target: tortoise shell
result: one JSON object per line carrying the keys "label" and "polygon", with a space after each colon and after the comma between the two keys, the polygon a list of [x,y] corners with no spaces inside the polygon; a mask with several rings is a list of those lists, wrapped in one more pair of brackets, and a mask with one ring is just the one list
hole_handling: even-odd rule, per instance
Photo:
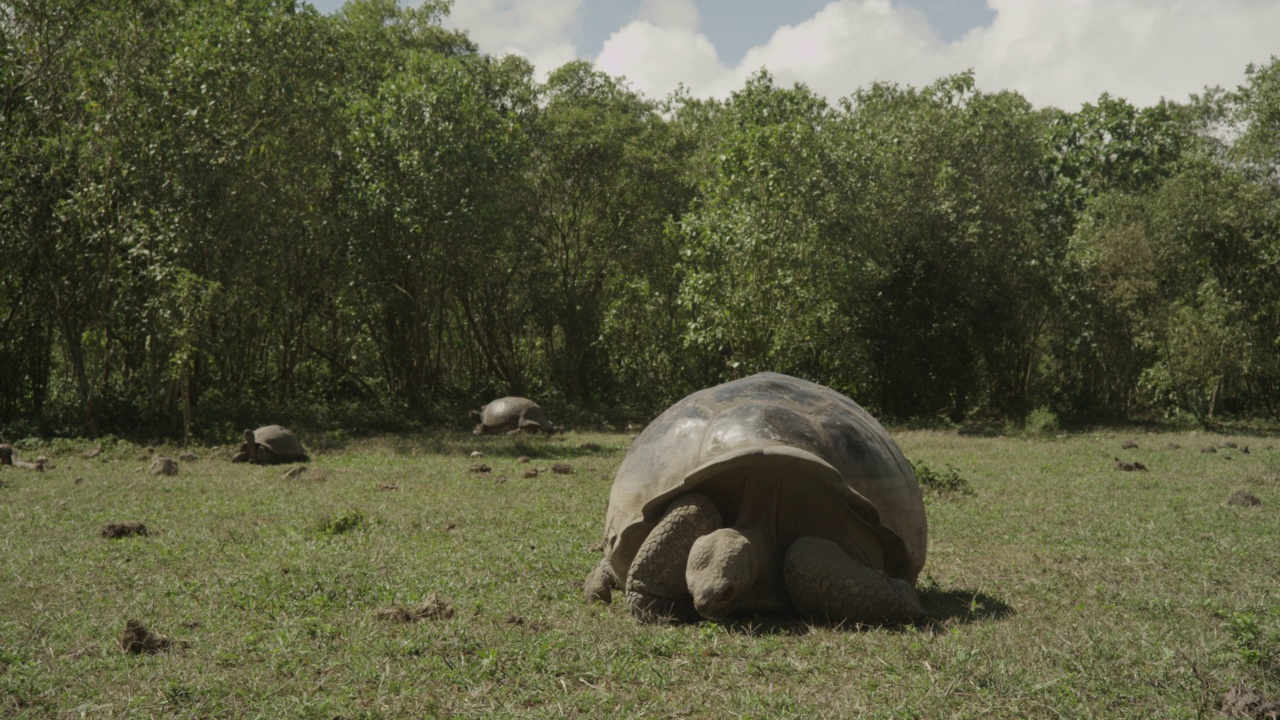
{"label": "tortoise shell", "polygon": [[910,464],[884,428],[853,400],[829,388],[784,374],[762,373],[696,392],[675,403],[647,426],[630,448],[615,477],[607,510],[604,550],[606,563],[619,587],[623,587],[633,557],[672,499],[695,490],[710,495],[731,525],[735,514],[734,487],[751,474],[765,472],[782,479],[777,532],[780,543],[806,534],[830,540],[892,576],[913,584],[924,565],[927,546],[927,525],[922,495]]}

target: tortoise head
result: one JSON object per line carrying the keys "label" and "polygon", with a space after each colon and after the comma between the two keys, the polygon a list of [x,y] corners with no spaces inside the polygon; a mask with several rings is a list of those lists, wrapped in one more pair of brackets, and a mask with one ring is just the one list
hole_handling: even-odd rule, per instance
{"label": "tortoise head", "polygon": [[258,448],[254,431],[247,429],[244,432],[244,443],[242,447],[242,452],[246,453],[248,461],[252,463],[257,463],[259,459],[258,454]]}
{"label": "tortoise head", "polygon": [[472,421],[478,423],[482,422],[482,407],[476,406],[470,410],[469,415]]}
{"label": "tortoise head", "polygon": [[697,539],[690,550],[686,568],[686,581],[696,609],[701,616],[713,620],[718,620],[728,615],[736,608],[739,601],[755,584],[759,566],[756,556],[757,548],[740,532],[731,528],[722,528]]}

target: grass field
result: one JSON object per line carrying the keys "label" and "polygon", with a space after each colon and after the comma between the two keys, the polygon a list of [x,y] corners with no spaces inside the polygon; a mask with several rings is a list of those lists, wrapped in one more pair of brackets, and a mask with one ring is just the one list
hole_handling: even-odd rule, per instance
{"label": "grass field", "polygon": [[[931,546],[921,585],[928,622],[905,628],[829,627],[769,616],[674,627],[640,626],[619,606],[587,605],[580,584],[598,560],[608,486],[632,436],[573,432],[550,438],[481,438],[451,433],[350,441],[310,436],[314,460],[305,474],[285,480],[284,468],[232,465],[230,448],[200,448],[174,478],[147,475],[146,448],[115,442],[91,460],[88,443],[16,443],[19,456],[47,455],[56,467],[45,471],[0,470],[0,717],[213,717],[390,718],[411,717],[1100,717],[1217,718],[1222,695],[1241,685],[1271,699],[1280,694],[1280,438],[1138,431],[1071,434],[1054,438],[984,437],[917,431],[894,433],[908,458],[942,471],[952,466],[974,491],[927,494]],[[117,639],[129,618],[183,642],[167,653],[127,655]],[[453,615],[404,624],[379,618],[379,608],[415,605],[433,593],[454,606]],[[109,540],[99,534],[106,522],[145,522],[149,536]],[[523,477],[524,470],[568,463],[574,472]],[[1114,457],[1144,462],[1147,472],[1119,472]],[[1229,440],[1251,448],[1202,453],[1200,448]],[[1257,496],[1260,506],[1229,503],[1238,490]],[[487,475],[469,470],[479,461],[493,467]]]}

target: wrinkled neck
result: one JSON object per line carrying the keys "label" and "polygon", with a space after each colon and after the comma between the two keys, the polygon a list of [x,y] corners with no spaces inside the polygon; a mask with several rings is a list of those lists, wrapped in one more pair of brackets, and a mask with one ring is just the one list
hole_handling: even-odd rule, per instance
{"label": "wrinkled neck", "polygon": [[776,533],[778,507],[779,483],[776,478],[765,476],[751,476],[745,480],[733,527],[753,541],[762,532],[771,539]]}

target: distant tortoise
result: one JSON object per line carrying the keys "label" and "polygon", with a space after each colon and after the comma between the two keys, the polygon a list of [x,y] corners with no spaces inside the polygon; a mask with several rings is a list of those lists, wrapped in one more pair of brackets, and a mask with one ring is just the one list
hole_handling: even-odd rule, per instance
{"label": "distant tortoise", "polygon": [[473,431],[475,435],[507,433],[512,434],[522,431],[555,433],[560,429],[551,425],[542,409],[534,401],[521,397],[502,397],[484,406],[475,408],[470,411],[470,418],[477,423]]}
{"label": "distant tortoise", "polygon": [[239,450],[232,458],[232,462],[248,462],[262,465],[295,462],[308,462],[310,458],[301,442],[293,432],[279,425],[269,425],[253,431],[245,429],[244,440]]}
{"label": "distant tortoise", "polygon": [[910,465],[883,427],[852,400],[826,387],[782,374],[763,373],[696,392],[667,409],[638,436],[616,474],[607,511],[603,560],[585,581],[586,597],[609,603],[612,588],[624,588],[631,613],[644,621],[720,619],[738,610],[797,610],[809,617],[857,622],[897,622],[921,618],[923,611],[913,585],[925,562],[927,526],[922,496]]}

